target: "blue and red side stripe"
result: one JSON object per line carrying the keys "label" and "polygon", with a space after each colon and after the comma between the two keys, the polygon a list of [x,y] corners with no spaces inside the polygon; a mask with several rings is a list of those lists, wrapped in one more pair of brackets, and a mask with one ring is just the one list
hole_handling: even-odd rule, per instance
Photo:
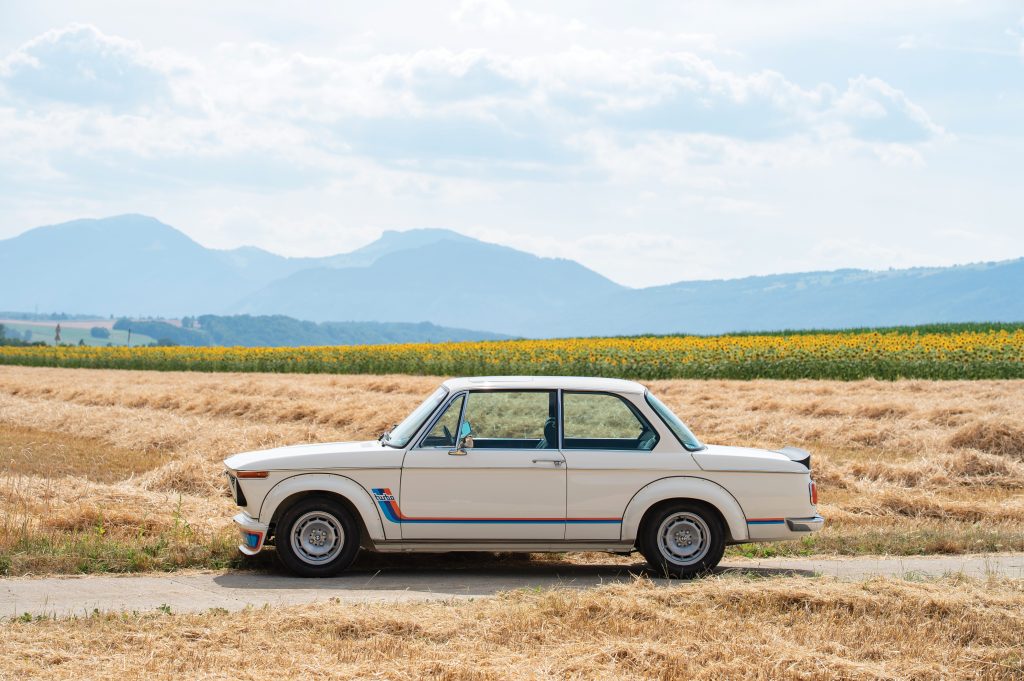
{"label": "blue and red side stripe", "polygon": [[612,524],[621,524],[621,518],[508,518],[467,518],[445,517],[410,517],[403,514],[389,488],[373,488],[372,492],[386,519],[391,522],[398,524],[422,523],[461,524]]}
{"label": "blue and red side stripe", "polygon": [[747,518],[747,525],[766,525],[783,524],[786,520],[783,518]]}

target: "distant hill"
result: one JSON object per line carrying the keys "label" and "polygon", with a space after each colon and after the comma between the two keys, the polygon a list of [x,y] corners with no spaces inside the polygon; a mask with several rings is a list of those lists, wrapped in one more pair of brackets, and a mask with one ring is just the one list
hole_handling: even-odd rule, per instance
{"label": "distant hill", "polygon": [[32,229],[16,237],[0,241],[0,269],[7,282],[15,282],[0,289],[0,308],[25,311],[35,309],[70,312],[96,311],[117,316],[158,316],[175,317],[203,312],[218,313],[231,309],[241,300],[274,281],[306,269],[352,264],[367,265],[377,258],[410,245],[419,246],[443,239],[468,238],[445,230],[419,230],[409,233],[387,232],[377,241],[352,253],[318,258],[287,258],[250,246],[227,250],[206,249],[185,234],[153,218],[140,215],[123,215],[101,219],[85,219]]}
{"label": "distant hill", "polygon": [[655,333],[715,333],[792,328],[832,328],[970,321],[1024,321],[1024,259],[949,267],[879,271],[839,270],[680,283],[641,289],[623,287],[571,260],[542,257],[439,229],[386,232],[379,240],[352,252],[316,258],[286,258],[251,246],[228,250],[207,249],[171,227],[146,216],[126,215],[37,228],[0,243],[0,268],[6,284],[0,288],[0,309],[101,313],[105,315],[178,317],[193,314],[283,316],[326,322],[330,320],[393,323],[421,320],[452,329],[479,329],[516,336],[537,337]]}
{"label": "distant hill", "polygon": [[232,316],[203,315],[196,318],[194,328],[185,328],[162,321],[120,319],[113,325],[116,330],[132,329],[133,333],[144,334],[162,343],[190,346],[226,346],[269,347],[331,345],[367,345],[401,343],[495,340],[508,338],[499,334],[443,327],[428,323],[330,322],[318,323],[300,320],[281,315],[267,316],[236,315]]}
{"label": "distant hill", "polygon": [[458,240],[443,239],[434,243],[383,255],[367,267],[310,269],[272,283],[245,299],[235,310],[253,313],[290,313],[309,319],[368,319],[391,321],[424,318],[443,325],[482,328],[514,335],[544,335],[550,323],[560,320],[576,320],[576,309],[583,301],[596,300],[628,290],[572,261],[542,258],[509,248],[462,238]]}

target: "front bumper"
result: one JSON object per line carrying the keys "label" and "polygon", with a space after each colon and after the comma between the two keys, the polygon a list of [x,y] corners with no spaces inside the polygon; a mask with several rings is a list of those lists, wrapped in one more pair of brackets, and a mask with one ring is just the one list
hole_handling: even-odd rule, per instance
{"label": "front bumper", "polygon": [[786,518],[786,523],[789,530],[795,532],[815,532],[821,530],[824,524],[825,520],[820,514],[815,516],[806,518]]}
{"label": "front bumper", "polygon": [[269,526],[259,522],[243,512],[238,514],[233,517],[233,521],[238,528],[243,541],[238,548],[244,554],[252,556],[257,554],[262,548],[264,544]]}

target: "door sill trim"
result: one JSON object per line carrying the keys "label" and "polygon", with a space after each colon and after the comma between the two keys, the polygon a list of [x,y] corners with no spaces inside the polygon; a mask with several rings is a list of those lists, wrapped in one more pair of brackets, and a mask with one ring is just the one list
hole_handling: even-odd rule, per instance
{"label": "door sill trim", "polygon": [[432,540],[418,539],[405,541],[382,541],[374,543],[372,550],[380,553],[403,552],[448,552],[461,551],[476,552],[577,552],[584,551],[607,552],[630,552],[633,548],[634,542],[582,540],[555,540],[547,541],[525,540],[471,540],[463,541],[443,539]]}

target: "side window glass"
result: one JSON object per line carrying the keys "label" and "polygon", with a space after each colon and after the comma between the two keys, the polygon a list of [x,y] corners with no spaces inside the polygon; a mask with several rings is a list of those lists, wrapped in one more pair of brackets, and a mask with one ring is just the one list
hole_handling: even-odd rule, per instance
{"label": "side window glass", "polygon": [[557,402],[556,393],[552,391],[495,391],[491,392],[471,392],[468,398],[464,419],[470,426],[474,449],[499,448],[521,448],[554,449],[558,448]]}
{"label": "side window glass", "polygon": [[422,442],[422,447],[455,447],[459,421],[464,395],[460,395],[451,402],[444,413],[438,420]]}
{"label": "side window glass", "polygon": [[581,393],[563,392],[564,445],[565,449],[649,450],[653,449],[658,440],[657,433],[641,415],[620,397],[604,393]]}

